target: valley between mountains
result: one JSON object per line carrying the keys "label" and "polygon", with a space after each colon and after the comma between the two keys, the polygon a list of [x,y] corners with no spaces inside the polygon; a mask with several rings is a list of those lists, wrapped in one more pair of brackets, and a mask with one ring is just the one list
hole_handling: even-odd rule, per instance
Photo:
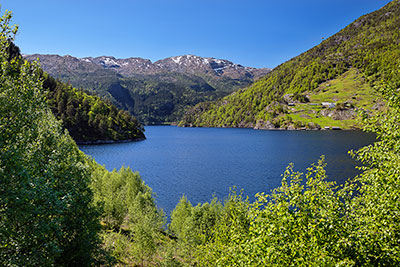
{"label": "valley between mountains", "polygon": [[118,59],[108,56],[79,58],[70,56],[48,55],[24,55],[24,57],[31,61],[39,59],[42,69],[54,77],[75,87],[83,89],[88,93],[95,94],[110,101],[118,107],[128,111],[144,124],[168,124],[180,121],[187,110],[200,102],[216,100],[249,85],[272,70],[264,67],[260,69],[242,66],[226,60],[188,55],[172,57],[157,61],[153,63],[149,59],[136,58]]}

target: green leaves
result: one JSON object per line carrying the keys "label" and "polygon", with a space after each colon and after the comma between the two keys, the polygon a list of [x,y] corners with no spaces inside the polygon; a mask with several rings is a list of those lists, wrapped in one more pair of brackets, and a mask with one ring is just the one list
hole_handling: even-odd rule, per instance
{"label": "green leaves", "polygon": [[400,249],[399,245],[400,229],[400,220],[399,222],[400,207],[399,203],[400,197],[400,182],[399,178],[400,174],[400,157],[399,153],[400,141],[399,120],[400,104],[398,91],[388,86],[384,86],[379,89],[383,94],[384,98],[388,101],[388,110],[375,117],[371,118],[364,117],[365,128],[363,129],[377,133],[377,140],[374,144],[363,148],[352,154],[365,164],[363,173],[354,179],[359,185],[357,189],[359,193],[351,202],[349,206],[353,211],[350,215],[349,224],[359,230],[353,235],[358,238],[354,245],[358,249],[357,261],[363,264],[378,265],[397,265],[400,261]]}
{"label": "green leaves", "polygon": [[332,183],[326,181],[323,158],[317,164],[308,169],[306,176],[306,184],[303,183],[302,174],[294,171],[291,164],[287,169],[282,180],[282,186],[274,190],[270,196],[260,193],[256,195],[256,201],[250,204],[239,195],[233,194],[225,204],[223,214],[218,220],[211,239],[200,247],[198,253],[198,259],[202,264],[209,265],[214,262],[218,266],[229,266],[298,265],[326,265],[333,264],[340,255],[340,250],[335,247],[343,231],[342,220],[343,204],[333,191]]}
{"label": "green leaves", "polygon": [[86,158],[56,120],[47,108],[44,100],[40,69],[36,63],[23,62],[18,55],[9,53],[13,45],[10,43],[17,28],[10,28],[8,24],[12,14],[8,12],[0,21],[2,28],[0,38],[0,181],[0,265],[9,266],[28,266],[75,265],[86,266],[91,264],[96,253],[98,242],[97,233],[98,227],[97,210],[91,207],[92,196],[88,186],[90,176]]}
{"label": "green leaves", "polygon": [[114,170],[111,172],[93,162],[92,180],[91,187],[94,193],[94,204],[103,210],[101,217],[102,224],[104,229],[102,234],[106,247],[114,258],[119,262],[125,264],[141,263],[143,265],[145,261],[150,261],[159,246],[164,219],[162,211],[157,209],[152,191],[143,181],[137,172],[133,173],[130,168],[126,168],[122,167],[118,172]]}

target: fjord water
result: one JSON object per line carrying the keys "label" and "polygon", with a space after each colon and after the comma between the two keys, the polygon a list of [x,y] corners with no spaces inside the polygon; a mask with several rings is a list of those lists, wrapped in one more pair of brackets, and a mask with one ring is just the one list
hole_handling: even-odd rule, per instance
{"label": "fjord water", "polygon": [[124,164],[139,172],[142,178],[155,192],[158,205],[169,215],[183,194],[194,204],[211,200],[213,195],[223,199],[228,196],[230,187],[235,186],[239,189],[244,189],[244,193],[252,199],[257,192],[268,192],[281,184],[281,175],[290,162],[294,162],[294,169],[303,172],[313,163],[317,162],[321,155],[325,155],[329,179],[341,184],[350,177],[354,177],[357,173],[355,166],[359,164],[353,160],[347,152],[352,149],[357,149],[374,141],[375,136],[358,131],[267,131],[248,129],[216,128],[182,128],[171,126],[149,126],[145,128],[147,139],[143,141],[126,143],[80,146],[81,150],[92,157],[109,170],[121,168]]}

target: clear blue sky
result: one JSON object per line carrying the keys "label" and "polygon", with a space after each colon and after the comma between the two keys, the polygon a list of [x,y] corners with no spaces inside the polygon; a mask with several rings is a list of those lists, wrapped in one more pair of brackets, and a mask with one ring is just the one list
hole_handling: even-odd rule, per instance
{"label": "clear blue sky", "polygon": [[227,59],[246,66],[261,67],[274,67],[307,50],[320,43],[322,37],[329,37],[359,17],[380,8],[391,1],[388,0],[228,0],[12,0],[0,0],[2,11],[11,10],[14,15],[13,22],[20,27],[16,43],[26,55],[35,53],[69,55],[78,57],[108,55],[119,58],[134,57],[148,58],[154,61],[167,57],[188,54]]}

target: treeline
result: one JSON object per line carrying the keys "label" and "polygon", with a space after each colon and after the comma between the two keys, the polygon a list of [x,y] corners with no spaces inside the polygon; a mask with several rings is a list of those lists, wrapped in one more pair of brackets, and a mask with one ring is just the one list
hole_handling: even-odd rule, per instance
{"label": "treeline", "polygon": [[163,212],[157,208],[152,190],[143,182],[138,173],[134,173],[128,168],[122,168],[117,172],[116,170],[109,172],[100,166],[96,166],[92,175],[92,179],[91,188],[94,194],[93,203],[103,210],[100,220],[103,229],[98,233],[102,241],[103,247],[106,251],[110,264],[122,264],[132,266],[138,264],[142,266],[147,266],[153,263],[153,256],[159,252],[165,238],[165,231],[163,227],[165,224],[165,218]]}
{"label": "treeline", "polygon": [[[141,75],[122,79],[118,86],[109,88],[106,95],[111,94],[114,102],[121,107],[129,111],[145,124],[166,124],[179,121],[187,109],[203,101],[215,100],[228,94],[226,91],[218,90],[210,85],[207,80],[195,75],[179,73],[167,73],[165,74]],[[126,99],[130,99],[129,103]],[[100,90],[96,89],[101,94]]]}
{"label": "treeline", "polygon": [[[393,1],[379,10],[363,16],[339,32],[308,51],[278,66],[271,72],[248,88],[240,90],[218,101],[208,103],[203,113],[194,112],[198,107],[186,113],[179,125],[184,126],[190,126],[219,127],[223,126],[232,127],[254,127],[259,120],[268,121],[278,126],[282,123],[278,117],[283,112],[276,112],[275,108],[287,104],[283,99],[283,95],[290,93],[300,100],[305,92],[312,92],[323,82],[336,78],[352,68],[357,69],[365,76],[367,80],[373,87],[383,81],[391,81],[395,87],[400,85],[400,80],[398,72],[398,67],[400,60],[400,48],[399,44],[400,30],[398,26],[400,22],[400,1]],[[203,110],[204,104],[199,104]]]}

